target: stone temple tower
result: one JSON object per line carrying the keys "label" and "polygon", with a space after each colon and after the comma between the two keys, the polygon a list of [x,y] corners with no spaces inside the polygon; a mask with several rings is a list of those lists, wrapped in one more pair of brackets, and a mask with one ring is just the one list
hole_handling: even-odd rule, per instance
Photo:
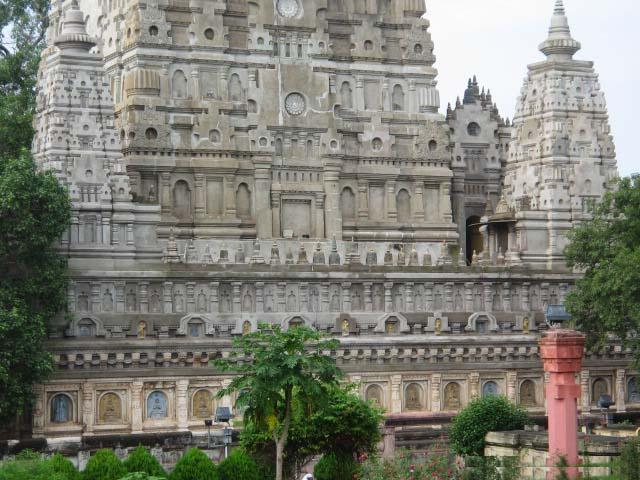
{"label": "stone temple tower", "polygon": [[606,102],[591,61],[574,60],[574,55],[580,50],[581,44],[572,38],[562,0],[557,0],[548,37],[540,46],[540,51],[547,57],[545,61],[532,64],[518,100],[513,125],[513,134],[505,176],[504,196],[508,206],[515,214],[515,227],[504,233],[509,236],[501,243],[497,233],[493,252],[499,249],[506,250],[526,265],[542,268],[551,268],[562,265],[567,233],[573,223],[587,218],[590,206],[612,187],[612,182],[617,176],[615,150],[609,126]]}

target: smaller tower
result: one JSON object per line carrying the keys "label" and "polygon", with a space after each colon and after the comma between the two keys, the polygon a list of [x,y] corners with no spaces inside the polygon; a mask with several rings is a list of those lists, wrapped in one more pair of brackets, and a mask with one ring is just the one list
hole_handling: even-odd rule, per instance
{"label": "smaller tower", "polygon": [[582,45],[572,37],[562,0],[556,0],[548,37],[538,48],[547,58],[543,61],[528,66],[529,71],[516,106],[512,139],[505,175],[504,198],[516,221],[516,229],[511,240],[526,266],[549,269],[564,268],[564,249],[567,243],[567,234],[574,224],[589,217],[590,208],[610,188],[617,177],[615,150],[608,120],[606,101],[592,62],[573,59]]}

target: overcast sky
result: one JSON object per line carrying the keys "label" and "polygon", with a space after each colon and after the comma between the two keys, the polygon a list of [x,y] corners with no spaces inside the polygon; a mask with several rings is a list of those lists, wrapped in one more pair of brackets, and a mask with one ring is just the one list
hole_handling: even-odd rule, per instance
{"label": "overcast sky", "polygon": [[[456,96],[462,97],[468,77],[477,74],[479,83],[490,88],[502,116],[514,117],[515,103],[529,64],[545,58],[536,48],[546,38],[555,0],[425,0],[435,47],[443,114],[448,102],[454,103]],[[575,58],[594,61],[607,99],[621,176],[640,172],[640,154],[634,146],[640,134],[638,115],[640,99],[640,0],[565,0],[565,5],[574,38],[582,43],[582,49]]]}

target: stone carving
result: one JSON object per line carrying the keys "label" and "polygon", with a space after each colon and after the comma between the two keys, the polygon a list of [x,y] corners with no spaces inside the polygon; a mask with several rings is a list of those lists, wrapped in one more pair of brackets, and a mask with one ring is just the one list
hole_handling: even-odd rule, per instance
{"label": "stone carving", "polygon": [[444,390],[444,409],[448,411],[456,411],[460,409],[461,405],[460,391],[461,391],[459,383],[452,382],[447,384]]}
{"label": "stone carving", "polygon": [[147,330],[147,326],[145,321],[141,321],[138,323],[137,332],[137,338],[142,339],[146,338]]}
{"label": "stone carving", "polygon": [[640,393],[638,389],[637,378],[632,376],[627,382],[627,401],[630,403],[640,403]]}
{"label": "stone carving", "polygon": [[126,307],[128,312],[135,312],[137,309],[136,294],[134,290],[130,288],[126,296]]}
{"label": "stone carving", "polygon": [[533,407],[537,406],[536,392],[535,383],[531,380],[526,380],[521,383],[520,388],[520,402],[522,406],[529,407]]}
{"label": "stone carving", "polygon": [[285,106],[286,110],[290,115],[295,116],[301,115],[306,109],[306,102],[304,98],[301,94],[297,93],[290,93],[285,100]]}
{"label": "stone carving", "polygon": [[294,17],[298,14],[300,8],[298,0],[277,0],[277,10],[280,15],[287,18]]}
{"label": "stone carving", "polygon": [[408,410],[423,410],[423,389],[419,384],[413,383],[407,386],[405,390],[405,408]]}
{"label": "stone carving", "polygon": [[605,379],[601,378],[597,378],[593,383],[592,392],[592,404],[596,404],[602,395],[609,395],[609,388],[608,383]]}
{"label": "stone carving", "polygon": [[385,404],[384,399],[384,394],[382,388],[378,385],[369,385],[366,390],[365,399],[369,402],[375,407],[383,408]]}
{"label": "stone carving", "polygon": [[122,420],[122,402],[119,396],[114,393],[105,393],[100,399],[98,414],[98,418],[100,422],[109,424],[120,423]]}
{"label": "stone carving", "polygon": [[158,292],[157,290],[153,290],[149,301],[149,308],[151,313],[160,313],[161,311],[160,297]]}
{"label": "stone carving", "polygon": [[210,391],[206,390],[198,390],[193,397],[193,405],[192,410],[194,418],[207,419],[213,417],[213,397]]}
{"label": "stone carving", "polygon": [[103,301],[102,308],[103,306],[103,311],[108,312],[114,311],[113,310],[113,296],[109,289],[106,289],[106,290],[103,296]]}
{"label": "stone carving", "polygon": [[287,297],[286,306],[287,312],[293,312],[298,311],[297,304],[297,298],[294,292],[290,291]]}
{"label": "stone carving", "polygon": [[146,406],[147,404],[147,419],[158,420],[166,418],[168,415],[168,402],[166,394],[160,391],[154,391],[148,396]]}
{"label": "stone carving", "polygon": [[202,288],[198,294],[197,301],[197,311],[203,313],[207,312],[207,297],[203,289]]}

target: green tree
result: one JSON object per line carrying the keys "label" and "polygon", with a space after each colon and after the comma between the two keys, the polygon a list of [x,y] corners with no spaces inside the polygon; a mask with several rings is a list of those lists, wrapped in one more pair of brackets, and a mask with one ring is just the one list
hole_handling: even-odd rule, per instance
{"label": "green tree", "polygon": [[53,250],[53,244],[68,227],[70,220],[70,203],[67,193],[50,174],[38,172],[30,156],[24,154],[17,158],[0,159],[0,266],[0,336],[3,340],[0,344],[0,421],[5,421],[13,417],[31,399],[32,385],[43,380],[51,369],[51,360],[43,344],[46,335],[46,322],[65,310],[67,281],[66,272],[66,259]]}
{"label": "green tree", "polygon": [[453,419],[449,431],[449,438],[452,449],[459,455],[484,456],[485,436],[492,431],[503,431],[518,430],[523,429],[527,421],[527,414],[522,408],[511,403],[505,396],[489,396],[482,398],[476,398]]}
{"label": "green tree", "polygon": [[566,303],[578,328],[587,334],[590,346],[595,346],[606,341],[613,332],[631,347],[640,347],[640,337],[636,334],[640,329],[640,177],[622,179],[616,191],[606,195],[602,202],[594,208],[593,219],[579,225],[570,233],[570,243],[565,252],[568,264],[584,272],[583,276],[577,283],[577,288],[569,294]]}
{"label": "green tree", "polygon": [[357,472],[359,467],[351,455],[339,455],[334,453],[330,453],[323,456],[314,468],[314,480],[352,480]]}
{"label": "green tree", "polygon": [[48,24],[48,12],[51,0],[1,0],[0,5],[0,158],[9,157],[17,157],[23,148],[29,148],[33,136],[32,119],[35,103],[35,87],[40,54],[45,43],[45,35]]}
{"label": "green tree", "polygon": [[173,471],[170,476],[170,480],[218,480],[217,469],[215,464],[203,452],[196,448],[191,448],[179,459]]}
{"label": "green tree", "polygon": [[111,449],[101,449],[96,452],[89,460],[83,473],[83,480],[118,480],[128,473],[126,469],[122,463]]}
{"label": "green tree", "polygon": [[137,472],[141,472],[153,476],[161,477],[166,475],[166,473],[156,458],[148,452],[146,448],[141,445],[134,449],[124,461],[123,463],[128,472],[134,473]]}
{"label": "green tree", "polygon": [[[233,341],[235,350],[229,359],[215,361],[215,365],[223,371],[233,372],[238,374],[228,387],[219,392],[220,397],[237,393],[236,405],[241,408],[245,408],[245,420],[257,426],[263,431],[268,431],[275,445],[276,453],[276,480],[283,480],[284,455],[290,431],[293,416],[294,398],[298,398],[304,403],[321,402],[327,399],[329,388],[337,383],[342,374],[332,357],[323,353],[337,348],[338,342],[330,340],[324,340],[321,334],[305,327],[296,327],[283,331],[279,327],[261,324],[258,332],[242,336]],[[243,360],[249,358],[252,362],[236,361],[239,354]]]}

